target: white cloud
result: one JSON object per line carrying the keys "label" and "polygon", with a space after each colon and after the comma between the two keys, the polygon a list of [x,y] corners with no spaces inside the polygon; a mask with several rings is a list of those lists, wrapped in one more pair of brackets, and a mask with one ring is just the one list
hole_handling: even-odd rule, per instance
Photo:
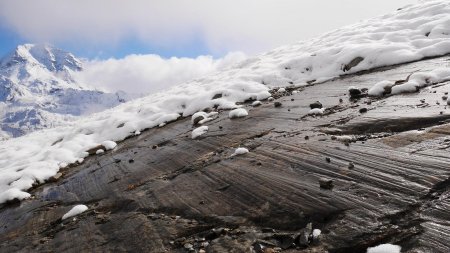
{"label": "white cloud", "polygon": [[194,38],[200,38],[212,52],[225,52],[239,50],[252,53],[270,49],[276,46],[315,36],[335,28],[389,12],[408,3],[415,3],[417,0],[384,0],[372,1],[350,0],[220,0],[110,0],[34,0],[16,0],[12,1],[0,1],[0,23],[11,28],[32,41],[59,42],[78,41],[113,45],[128,38],[136,38],[142,42],[160,46],[172,47],[195,41]]}
{"label": "white cloud", "polygon": [[178,58],[174,57],[167,59],[162,58],[157,55],[129,55],[122,59],[114,59],[89,61],[84,63],[84,70],[75,74],[75,78],[80,82],[96,88],[108,91],[113,91],[122,90],[128,93],[151,93],[165,89],[170,86],[178,84],[225,68],[245,59],[245,54],[238,52],[233,52],[220,59],[214,59],[210,56],[200,56],[196,58]]}

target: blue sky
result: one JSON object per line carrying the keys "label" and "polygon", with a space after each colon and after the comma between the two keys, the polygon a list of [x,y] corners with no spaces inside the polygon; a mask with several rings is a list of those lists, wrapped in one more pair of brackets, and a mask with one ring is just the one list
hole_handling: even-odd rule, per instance
{"label": "blue sky", "polygon": [[417,2],[416,0],[385,0],[371,1],[349,0],[230,0],[226,1],[212,0],[163,0],[159,1],[143,0],[74,0],[70,1],[48,0],[28,1],[24,0],[0,1],[0,55],[4,55],[18,44],[45,42],[74,53],[78,57],[93,59],[122,58],[131,54],[156,54],[166,58],[174,56],[179,57],[195,57],[201,55],[211,55],[218,58],[234,51],[241,51],[249,55],[266,51],[279,46],[310,38],[331,30],[369,18],[394,11],[404,5]]}

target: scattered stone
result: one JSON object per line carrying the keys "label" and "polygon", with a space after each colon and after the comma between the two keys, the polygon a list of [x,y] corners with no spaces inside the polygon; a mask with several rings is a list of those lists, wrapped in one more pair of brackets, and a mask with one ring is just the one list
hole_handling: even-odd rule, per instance
{"label": "scattered stone", "polygon": [[293,246],[295,241],[295,237],[293,235],[289,234],[274,234],[273,237],[275,239],[279,242],[279,247],[280,247],[284,250],[289,248]]}
{"label": "scattered stone", "polygon": [[309,136],[305,136],[304,138],[305,140],[309,140]]}
{"label": "scattered stone", "polygon": [[270,102],[274,100],[274,98],[273,97],[269,97],[268,100]]}
{"label": "scattered stone", "polygon": [[276,231],[272,228],[262,228],[262,232],[265,233],[275,233]]}
{"label": "scattered stone", "polygon": [[341,97],[339,100],[339,103],[343,103],[343,99]]}
{"label": "scattered stone", "polygon": [[128,163],[129,162],[130,163],[134,163],[134,159],[129,159]]}
{"label": "scattered stone", "polygon": [[324,106],[318,101],[315,102],[310,104],[310,108],[312,109],[316,109],[316,108],[320,109]]}
{"label": "scattered stone", "polygon": [[59,172],[58,173],[51,177],[50,177],[48,181],[51,182],[55,182],[62,177],[63,174]]}
{"label": "scattered stone", "polygon": [[222,94],[220,92],[219,94],[215,94],[212,99],[212,100],[220,98],[222,98]]}
{"label": "scattered stone", "polygon": [[425,99],[421,99],[420,101],[421,103],[425,103]]}
{"label": "scattered stone", "polygon": [[291,97],[291,101],[294,101],[296,99],[292,98]]}
{"label": "scattered stone", "polygon": [[366,108],[362,108],[358,111],[361,113],[365,113],[369,110]]}
{"label": "scattered stone", "polygon": [[198,115],[196,116],[192,119],[192,121],[193,125],[197,125],[200,121],[204,120],[206,118],[202,115]]}
{"label": "scattered stone", "polygon": [[320,188],[328,189],[332,189],[333,187],[333,180],[326,178],[320,178],[319,181]]}
{"label": "scattered stone", "polygon": [[274,103],[274,106],[277,107],[281,107],[282,105],[282,103],[277,101],[277,102]]}
{"label": "scattered stone", "polygon": [[359,98],[361,96],[362,92],[361,90],[355,87],[349,87],[349,89],[348,90],[351,98]]}
{"label": "scattered stone", "polygon": [[302,247],[307,247],[309,244],[309,234],[305,231],[301,233],[300,232],[300,236],[299,234],[297,241],[298,239],[298,245]]}
{"label": "scattered stone", "polygon": [[189,250],[193,249],[193,245],[189,243],[185,243],[184,246],[184,248]]}
{"label": "scattered stone", "polygon": [[326,157],[326,160],[329,164],[331,161],[330,157]]}
{"label": "scattered stone", "polygon": [[353,162],[349,162],[348,168],[351,169],[353,169],[355,166]]}
{"label": "scattered stone", "polygon": [[276,252],[273,248],[269,248],[268,247],[264,248],[263,252],[266,253],[276,253]]}
{"label": "scattered stone", "polygon": [[153,145],[152,148],[153,149],[157,149],[158,146],[157,145]]}
{"label": "scattered stone", "polygon": [[121,159],[114,158],[114,163],[120,163],[121,161]]}
{"label": "scattered stone", "polygon": [[344,65],[342,69],[344,73],[345,72],[346,72],[350,70],[354,67],[356,66],[364,60],[364,58],[359,56],[355,58],[347,64]]}

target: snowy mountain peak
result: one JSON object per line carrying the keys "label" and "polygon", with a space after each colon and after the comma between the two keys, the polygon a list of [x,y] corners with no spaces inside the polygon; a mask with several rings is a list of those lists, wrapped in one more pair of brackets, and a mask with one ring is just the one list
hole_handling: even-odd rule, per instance
{"label": "snowy mountain peak", "polygon": [[82,62],[70,53],[46,44],[25,44],[19,46],[0,61],[0,139],[10,136],[16,137],[38,129],[64,124],[69,120],[73,120],[74,116],[83,115],[100,111],[113,107],[127,100],[127,94],[107,93],[85,87],[74,78],[74,73],[83,71]]}
{"label": "snowy mountain peak", "polygon": [[48,44],[25,44],[17,46],[15,50],[2,59],[0,66],[2,68],[8,68],[19,65],[23,64],[40,65],[49,71],[54,72],[70,70],[73,71],[82,71],[82,65],[81,61],[72,54],[63,50],[54,47]]}

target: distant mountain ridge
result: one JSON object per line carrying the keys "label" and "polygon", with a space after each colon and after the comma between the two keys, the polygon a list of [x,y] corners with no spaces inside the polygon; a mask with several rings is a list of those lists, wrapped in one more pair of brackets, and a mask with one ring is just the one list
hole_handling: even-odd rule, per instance
{"label": "distant mountain ridge", "polygon": [[25,44],[19,46],[0,60],[0,140],[12,137],[17,137],[35,130],[60,125],[72,120],[76,116],[97,112],[113,107],[130,99],[124,92],[107,93],[89,88],[77,82],[74,77],[75,73],[83,70],[82,61],[78,59],[72,54],[47,44]]}

